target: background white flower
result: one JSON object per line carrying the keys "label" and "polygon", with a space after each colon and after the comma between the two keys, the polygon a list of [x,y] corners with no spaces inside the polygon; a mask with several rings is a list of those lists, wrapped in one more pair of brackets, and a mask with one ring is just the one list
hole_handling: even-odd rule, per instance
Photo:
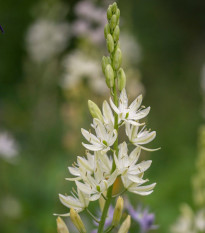
{"label": "background white flower", "polygon": [[58,23],[54,21],[43,19],[38,19],[29,29],[27,33],[26,41],[27,45],[27,49],[32,59],[37,62],[41,62],[46,61],[57,55],[61,52],[67,47],[67,43],[70,36],[69,29],[70,29],[68,24],[63,22],[63,23],[60,22]]}

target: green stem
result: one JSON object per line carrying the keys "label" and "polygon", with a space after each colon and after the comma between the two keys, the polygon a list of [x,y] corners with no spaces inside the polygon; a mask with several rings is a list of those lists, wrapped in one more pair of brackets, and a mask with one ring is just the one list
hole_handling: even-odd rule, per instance
{"label": "green stem", "polygon": [[105,233],[108,233],[112,231],[115,227],[113,225],[109,227],[107,227],[109,228],[105,230]]}
{"label": "green stem", "polygon": [[[107,199],[105,203],[101,218],[98,230],[98,233],[102,233],[103,231],[105,222],[107,215],[108,210],[111,202],[112,196],[113,185],[109,187],[107,193]],[[117,107],[118,105],[118,98],[117,94],[116,81],[113,88],[114,96],[114,102]],[[118,155],[118,136],[113,146],[114,150],[116,154],[117,157]],[[114,114],[115,120],[114,127],[117,131],[118,133],[118,116],[116,113]],[[112,171],[113,172],[114,172],[116,168],[116,165],[114,160],[113,158]]]}
{"label": "green stem", "polygon": [[86,207],[86,210],[91,217],[92,217],[95,222],[100,223],[100,221],[89,211]]}

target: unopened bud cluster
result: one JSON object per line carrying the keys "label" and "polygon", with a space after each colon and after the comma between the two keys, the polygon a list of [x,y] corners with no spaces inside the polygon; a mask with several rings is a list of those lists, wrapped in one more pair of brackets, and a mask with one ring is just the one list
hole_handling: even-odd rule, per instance
{"label": "unopened bud cluster", "polygon": [[110,53],[110,56],[104,57],[106,56],[103,56],[102,61],[102,69],[104,74],[106,78],[106,83],[109,88],[113,88],[116,78],[117,80],[118,88],[121,92],[124,87],[125,87],[126,83],[126,77],[124,72],[122,68],[121,69],[122,57],[122,53],[120,47],[119,38],[120,32],[119,23],[120,15],[120,11],[118,8],[116,3],[114,3],[108,7],[107,14],[108,23],[105,25],[104,32],[105,37],[107,45],[108,52]]}

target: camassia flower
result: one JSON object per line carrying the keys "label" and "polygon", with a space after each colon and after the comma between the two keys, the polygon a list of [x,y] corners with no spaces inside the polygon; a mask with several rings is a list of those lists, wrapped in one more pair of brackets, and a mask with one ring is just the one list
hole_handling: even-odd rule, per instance
{"label": "camassia flower", "polygon": [[140,184],[145,182],[149,180],[144,180],[141,178],[143,174],[150,166],[152,161],[151,160],[145,161],[140,162],[142,163],[136,164],[139,158],[140,152],[141,152],[141,148],[140,147],[136,147],[131,153],[128,157],[128,151],[126,142],[123,142],[123,143],[119,145],[119,151],[118,158],[115,154],[114,157],[115,161],[119,174],[121,174],[121,178],[125,177],[125,181],[127,179],[135,183],[139,183]]}
{"label": "camassia flower", "polygon": [[77,163],[75,163],[74,162],[73,167],[68,167],[69,171],[72,175],[77,176],[74,178],[66,178],[66,180],[73,181],[77,180],[81,180],[82,179],[82,175],[87,173],[92,174],[93,174],[94,170],[96,166],[95,165],[95,156],[89,153],[87,153],[87,159],[83,157],[78,156],[77,159]]}
{"label": "camassia flower", "polygon": [[[89,199],[90,195],[83,192],[79,189],[78,188],[76,194],[72,193],[73,196],[65,196],[61,194],[59,194],[59,198],[62,204],[69,208],[73,208],[74,209],[78,212],[80,212],[87,208],[89,204]],[[63,214],[60,216],[69,216],[69,212],[68,214]]]}
{"label": "camassia flower", "polygon": [[[137,182],[134,182],[129,179],[127,175],[125,175],[120,178],[122,178],[122,182],[126,190],[128,190],[128,191],[136,194],[141,195],[143,196],[148,195],[152,193],[154,188],[156,185],[156,183],[150,184],[151,185],[140,186],[149,180],[144,180],[142,179]],[[141,173],[141,177],[139,175],[139,178],[142,178],[143,177],[143,173]]]}
{"label": "camassia flower", "polygon": [[102,153],[101,151],[95,151],[93,155],[88,152],[87,153],[87,158],[78,156],[77,159],[77,163],[74,163],[72,167],[68,167],[70,173],[74,176],[76,177],[72,178],[66,178],[66,180],[70,181],[74,181],[78,180],[78,181],[83,179],[83,176],[86,180],[86,175],[88,174],[92,176],[94,173],[96,169],[96,166],[97,160],[99,164],[100,163],[101,168],[103,171],[104,177],[108,177],[111,175],[112,165],[112,159],[110,159],[106,153]]}
{"label": "camassia flower", "polygon": [[155,131],[151,131],[151,132],[145,129],[145,125],[139,132],[139,126],[131,125],[128,123],[126,123],[125,126],[126,131],[126,135],[127,135],[131,143],[135,144],[134,145],[139,147],[145,150],[150,151],[154,151],[159,149],[150,149],[146,148],[143,146],[142,145],[146,144],[152,141],[156,137],[156,133]]}
{"label": "camassia flower", "polygon": [[106,128],[100,120],[95,118],[93,121],[93,125],[92,125],[95,130],[97,137],[91,133],[84,129],[81,129],[81,131],[83,135],[91,144],[88,144],[82,143],[85,148],[92,151],[100,151],[107,152],[114,143],[117,137],[117,132],[115,129],[112,131],[107,130]]}
{"label": "camassia flower", "polygon": [[91,195],[92,196],[88,199],[91,201],[94,201],[100,198],[101,194],[102,194],[113,184],[117,177],[118,173],[118,171],[116,170],[112,173],[108,179],[106,178],[105,177],[99,163],[97,163],[97,165],[93,178],[90,174],[86,174],[86,177],[83,178],[84,183],[77,181],[76,182],[77,187],[84,193]]}
{"label": "camassia flower", "polygon": [[144,109],[140,108],[142,101],[142,95],[140,95],[133,101],[129,107],[128,106],[128,100],[125,88],[124,88],[121,93],[120,95],[119,102],[119,107],[116,106],[113,102],[111,98],[110,97],[110,102],[111,106],[113,109],[118,115],[119,120],[119,124],[123,122],[124,121],[136,126],[143,125],[138,122],[139,120],[144,118],[149,114],[150,108],[151,107],[148,107]]}

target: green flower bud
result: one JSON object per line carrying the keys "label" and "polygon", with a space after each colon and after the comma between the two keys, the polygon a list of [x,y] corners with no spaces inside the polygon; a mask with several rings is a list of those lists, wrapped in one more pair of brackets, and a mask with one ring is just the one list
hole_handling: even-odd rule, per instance
{"label": "green flower bud", "polygon": [[112,13],[115,14],[117,9],[117,3],[115,1],[112,5]]}
{"label": "green flower bud", "polygon": [[104,35],[106,39],[107,37],[107,35],[110,34],[110,28],[109,24],[106,24],[104,28]]}
{"label": "green flower bud", "polygon": [[110,20],[112,16],[112,7],[111,4],[108,8],[107,13],[107,19]]}
{"label": "green flower bud", "polygon": [[116,15],[112,15],[112,17],[110,21],[110,27],[113,31],[116,26],[118,21],[118,20]]}
{"label": "green flower bud", "polygon": [[121,49],[119,48],[117,48],[114,54],[113,61],[113,66],[115,70],[118,70],[120,68],[122,61],[122,56]]}
{"label": "green flower bud", "polygon": [[106,67],[105,72],[106,82],[108,87],[110,88],[114,86],[114,72],[110,64],[109,63]]}
{"label": "green flower bud", "polygon": [[126,85],[126,76],[123,69],[121,67],[118,72],[117,79],[118,83],[118,87],[119,91],[122,91],[123,87],[124,89]]}
{"label": "green flower bud", "polygon": [[103,117],[100,109],[99,108],[93,101],[89,100],[88,101],[88,107],[91,114],[93,118],[97,118],[98,119],[102,122],[103,122]]}
{"label": "green flower bud", "polygon": [[70,216],[71,220],[80,233],[86,233],[86,230],[84,225],[80,217],[76,211],[72,208],[70,210]]}
{"label": "green flower bud", "polygon": [[120,17],[120,11],[121,10],[117,9],[115,15],[116,13],[117,19],[118,21]]}
{"label": "green flower bud", "polygon": [[113,35],[114,42],[117,42],[119,40],[120,30],[119,26],[117,25],[114,30]]}
{"label": "green flower bud", "polygon": [[55,220],[57,221],[57,232],[60,233],[69,233],[69,231],[64,221],[59,217]]}
{"label": "green flower bud", "polygon": [[131,218],[129,214],[122,224],[118,232],[119,233],[128,233],[131,223]]}
{"label": "green flower bud", "polygon": [[112,223],[112,225],[116,227],[119,223],[121,219],[122,215],[123,208],[124,204],[124,202],[122,197],[118,197],[114,211]]}
{"label": "green flower bud", "polygon": [[112,53],[114,50],[114,42],[113,38],[111,34],[108,34],[107,37],[107,46],[109,53]]}
{"label": "green flower bud", "polygon": [[105,70],[107,65],[110,64],[111,64],[111,60],[110,57],[107,57],[103,56],[102,59],[102,63],[101,61],[102,66],[102,70],[105,75]]}

